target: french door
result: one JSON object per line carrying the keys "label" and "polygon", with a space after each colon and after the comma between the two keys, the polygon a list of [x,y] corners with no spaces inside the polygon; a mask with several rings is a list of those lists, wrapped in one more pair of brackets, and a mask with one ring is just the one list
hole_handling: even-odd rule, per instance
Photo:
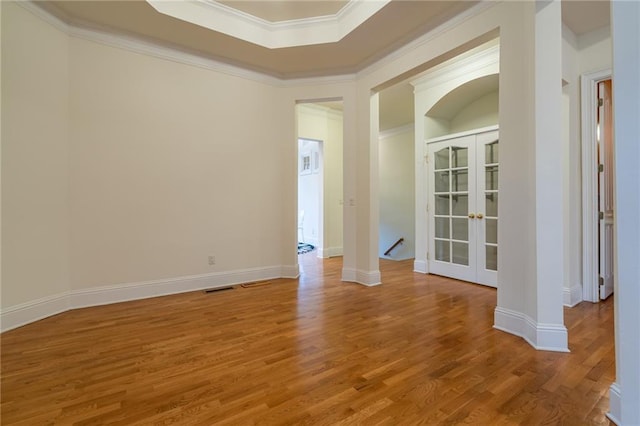
{"label": "french door", "polygon": [[429,272],[436,274],[496,287],[497,280],[498,187],[499,147],[498,130],[427,143],[428,181],[428,225],[429,235],[428,254]]}

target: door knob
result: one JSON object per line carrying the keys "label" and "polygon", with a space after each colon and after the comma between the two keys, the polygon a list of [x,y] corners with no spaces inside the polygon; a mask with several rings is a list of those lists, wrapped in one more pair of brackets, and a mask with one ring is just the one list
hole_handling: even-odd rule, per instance
{"label": "door knob", "polygon": [[468,217],[471,219],[475,218],[475,214],[474,213],[470,213],[469,212]]}
{"label": "door knob", "polygon": [[479,219],[482,219],[483,218],[483,214],[481,213],[479,213],[475,216]]}

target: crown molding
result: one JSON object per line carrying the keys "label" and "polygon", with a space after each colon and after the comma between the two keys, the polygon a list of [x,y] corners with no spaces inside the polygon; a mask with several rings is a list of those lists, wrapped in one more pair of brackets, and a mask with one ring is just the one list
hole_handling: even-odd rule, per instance
{"label": "crown molding", "polygon": [[146,41],[139,38],[115,33],[104,30],[90,29],[67,23],[48,11],[38,6],[31,0],[15,2],[21,7],[68,36],[128,51],[174,62],[197,67],[270,85],[278,87],[289,87],[329,85],[355,82],[356,74],[349,74],[291,79],[279,78],[263,72],[249,70],[245,68],[228,64],[224,62],[187,52],[155,42]]}
{"label": "crown molding", "polygon": [[452,18],[416,39],[397,49],[386,56],[358,72],[356,76],[359,78],[369,75],[377,71],[426,44],[431,42],[438,37],[468,20],[493,7],[498,3],[490,0],[481,0],[478,4],[456,15]]}
{"label": "crown molding", "polygon": [[149,42],[133,37],[121,35],[115,35],[109,32],[75,27],[71,27],[70,36],[108,46],[118,48],[132,52],[187,65],[214,71],[225,74],[275,86],[280,86],[282,80],[264,73],[259,72],[236,66],[202,56],[189,53],[155,43]]}
{"label": "crown molding", "polygon": [[310,18],[273,22],[254,16],[213,0],[193,0],[180,2],[161,0],[146,0],[155,10],[166,15],[216,31],[271,49],[337,42],[354,30],[381,9],[388,4],[390,0],[350,0],[348,4],[337,13],[332,15]]}
{"label": "crown molding", "polygon": [[[50,12],[36,5],[36,1],[30,0],[15,2],[20,6],[50,25],[69,36],[141,54],[205,69],[278,87],[296,87],[330,85],[352,83],[361,77],[372,73],[420,46],[429,42],[439,35],[492,6],[492,2],[484,1],[466,11],[410,43],[390,54],[359,72],[326,76],[298,78],[282,78],[274,76],[266,72],[254,71],[200,55],[189,53],[174,47],[163,45],[157,42],[150,42],[137,37],[114,33],[110,31],[87,28],[65,22]],[[343,8],[339,13],[350,14],[349,9]]]}
{"label": "crown molding", "polygon": [[491,46],[470,54],[460,56],[437,66],[426,72],[410,82],[414,87],[414,94],[450,81],[489,66],[495,65],[499,66],[499,61],[500,45],[497,43]]}
{"label": "crown molding", "polygon": [[68,24],[61,19],[49,12],[42,8],[37,6],[34,1],[30,0],[20,1],[14,2],[14,4],[18,5],[58,30],[65,33],[69,36],[72,30],[72,26]]}

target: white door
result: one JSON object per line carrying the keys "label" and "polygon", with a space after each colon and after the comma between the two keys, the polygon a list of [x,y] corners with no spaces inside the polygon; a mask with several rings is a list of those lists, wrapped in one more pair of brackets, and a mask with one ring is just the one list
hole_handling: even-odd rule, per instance
{"label": "white door", "polygon": [[477,183],[476,223],[478,236],[477,253],[478,260],[477,269],[477,278],[475,282],[496,287],[497,283],[498,253],[498,195],[499,139],[498,130],[477,135],[476,146],[476,159],[478,170],[476,177]]}
{"label": "white door", "polygon": [[600,298],[604,300],[613,293],[613,272],[614,228],[613,169],[612,99],[611,79],[598,83],[599,106],[598,111],[598,142],[599,172],[598,199],[599,221],[599,282]]}
{"label": "white door", "polygon": [[427,144],[428,175],[428,190],[429,252],[428,259],[430,272],[436,274],[492,286],[497,285],[497,255],[498,151],[498,138],[497,131],[472,135]]}

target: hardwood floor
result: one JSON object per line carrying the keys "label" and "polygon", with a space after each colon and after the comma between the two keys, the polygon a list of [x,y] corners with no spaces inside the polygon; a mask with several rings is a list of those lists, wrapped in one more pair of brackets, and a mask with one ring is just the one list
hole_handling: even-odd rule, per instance
{"label": "hardwood floor", "polygon": [[380,261],[384,285],[372,288],[340,282],[341,258],[319,261],[313,252],[301,257],[303,276],[298,280],[274,280],[268,284],[211,293],[197,292],[70,311],[2,334],[1,421],[3,425],[78,424],[132,425],[137,424],[261,424],[319,424],[413,425],[448,424],[496,425],[517,424],[607,425],[608,389],[614,378],[613,305],[611,300],[599,304],[583,303],[564,312],[572,353],[537,352],[521,339],[492,328],[496,294],[493,289],[435,276],[411,273],[412,262]]}

